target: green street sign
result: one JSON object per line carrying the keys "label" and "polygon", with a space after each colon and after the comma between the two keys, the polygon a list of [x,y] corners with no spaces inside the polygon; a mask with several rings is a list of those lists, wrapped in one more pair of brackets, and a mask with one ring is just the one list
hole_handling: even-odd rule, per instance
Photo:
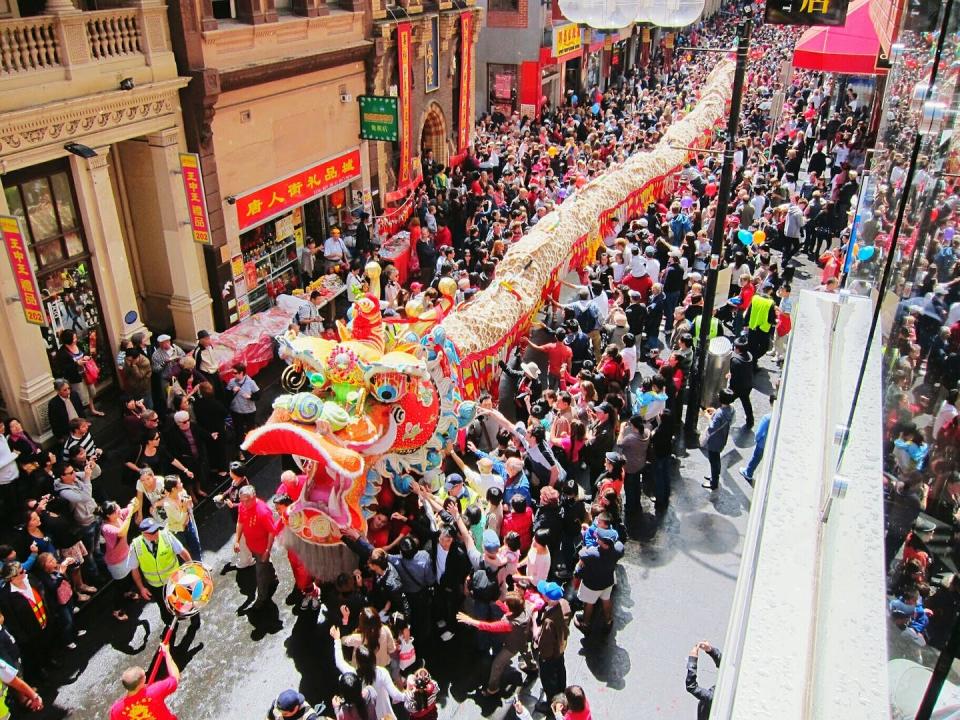
{"label": "green street sign", "polygon": [[360,95],[358,99],[360,111],[360,139],[380,141],[399,142],[399,124],[398,97],[382,96]]}

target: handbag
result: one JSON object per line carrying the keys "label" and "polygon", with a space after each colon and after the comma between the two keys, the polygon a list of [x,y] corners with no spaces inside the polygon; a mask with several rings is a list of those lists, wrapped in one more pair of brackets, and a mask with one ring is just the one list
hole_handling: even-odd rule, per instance
{"label": "handbag", "polygon": [[98,381],[100,374],[100,370],[96,363],[93,359],[87,359],[82,366],[82,373],[85,384],[89,385],[93,385]]}
{"label": "handbag", "polygon": [[56,589],[56,596],[58,604],[62,606],[68,604],[73,595],[73,590],[70,583],[66,578],[62,578]]}

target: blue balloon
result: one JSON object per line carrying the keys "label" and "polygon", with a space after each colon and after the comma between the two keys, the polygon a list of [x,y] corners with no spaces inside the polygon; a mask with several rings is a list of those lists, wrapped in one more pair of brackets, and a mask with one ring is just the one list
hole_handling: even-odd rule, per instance
{"label": "blue balloon", "polygon": [[865,246],[858,249],[857,258],[860,262],[865,262],[871,259],[875,255],[876,250],[874,246]]}
{"label": "blue balloon", "polygon": [[601,108],[599,103],[595,103],[591,106],[591,110],[592,114],[597,115],[600,113]]}
{"label": "blue balloon", "polygon": [[571,104],[575,106],[578,104],[579,100],[578,96],[575,93],[571,98]]}
{"label": "blue balloon", "polygon": [[753,241],[753,234],[747,230],[742,229],[738,231],[737,236],[738,240],[745,246],[751,245]]}

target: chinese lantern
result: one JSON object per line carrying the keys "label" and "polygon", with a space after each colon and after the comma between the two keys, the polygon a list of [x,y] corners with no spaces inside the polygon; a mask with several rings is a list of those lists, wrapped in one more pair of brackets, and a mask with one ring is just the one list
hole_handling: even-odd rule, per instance
{"label": "chinese lantern", "polygon": [[345,200],[345,191],[342,189],[332,192],[329,199],[332,206],[337,209],[343,207]]}

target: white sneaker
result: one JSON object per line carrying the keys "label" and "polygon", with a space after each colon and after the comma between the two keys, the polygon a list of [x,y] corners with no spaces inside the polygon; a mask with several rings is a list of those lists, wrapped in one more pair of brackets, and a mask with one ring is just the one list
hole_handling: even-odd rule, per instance
{"label": "white sneaker", "polygon": [[446,629],[440,636],[443,642],[448,642],[454,638],[454,634],[450,631]]}
{"label": "white sneaker", "polygon": [[88,632],[84,629],[80,629],[76,631],[76,636],[78,637],[82,637],[86,635],[87,633]]}
{"label": "white sneaker", "polygon": [[75,642],[72,642],[66,645],[66,649],[71,650],[76,650],[78,646]]}

